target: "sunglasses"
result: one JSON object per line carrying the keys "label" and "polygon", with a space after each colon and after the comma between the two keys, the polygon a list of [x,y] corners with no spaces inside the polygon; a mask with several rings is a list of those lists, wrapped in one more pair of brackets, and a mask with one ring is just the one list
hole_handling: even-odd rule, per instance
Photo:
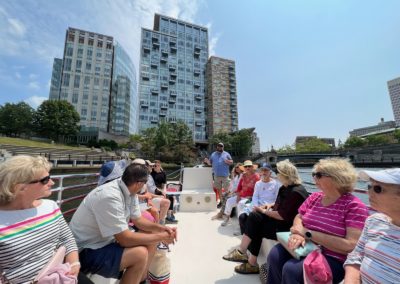
{"label": "sunglasses", "polygon": [[376,193],[379,194],[383,192],[383,188],[379,185],[373,185],[369,184],[368,186],[368,190],[372,190],[371,189]]}
{"label": "sunglasses", "polygon": [[29,184],[31,184],[40,183],[44,185],[48,184],[48,182],[49,182],[51,178],[49,174],[48,176],[42,178],[38,180],[34,180],[28,183]]}
{"label": "sunglasses", "polygon": [[322,172],[312,172],[312,174],[311,174],[313,178],[320,179],[323,177],[329,177],[331,176],[327,174]]}
{"label": "sunglasses", "polygon": [[244,168],[252,168],[254,166],[251,166],[247,165],[249,166],[244,166]]}

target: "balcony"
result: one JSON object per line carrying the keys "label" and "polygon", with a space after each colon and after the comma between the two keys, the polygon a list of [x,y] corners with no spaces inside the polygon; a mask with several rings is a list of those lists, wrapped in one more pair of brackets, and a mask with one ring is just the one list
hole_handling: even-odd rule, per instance
{"label": "balcony", "polygon": [[236,79],[235,76],[229,76],[229,81],[231,82],[235,82]]}
{"label": "balcony", "polygon": [[203,126],[203,123],[199,121],[198,121],[194,123],[196,124],[194,125],[199,126]]}
{"label": "balcony", "polygon": [[169,45],[170,43],[171,48],[173,46],[176,46],[176,41],[170,40]]}
{"label": "balcony", "polygon": [[229,84],[231,88],[234,88],[236,86],[235,81],[230,81],[230,84]]}
{"label": "balcony", "polygon": [[155,42],[159,42],[159,36],[156,34],[152,34],[152,41]]}
{"label": "balcony", "polygon": [[145,53],[149,53],[150,51],[150,46],[148,45],[143,45],[143,50]]}
{"label": "balcony", "polygon": [[170,104],[175,104],[176,103],[176,99],[171,97],[170,97],[168,101]]}
{"label": "balcony", "polygon": [[169,80],[169,84],[172,85],[176,83],[176,79],[171,77]]}
{"label": "balcony", "polygon": [[196,88],[200,88],[200,83],[198,82],[194,82],[194,87]]}
{"label": "balcony", "polygon": [[169,67],[169,71],[175,71],[176,69],[176,65],[174,64],[169,64],[168,67]]}
{"label": "balcony", "polygon": [[176,53],[177,52],[177,48],[175,46],[171,46],[170,49],[171,53]]}
{"label": "balcony", "polygon": [[177,95],[176,91],[170,91],[170,96],[172,97],[176,97]]}
{"label": "balcony", "polygon": [[237,113],[237,109],[236,108],[232,108],[231,111],[233,113]]}
{"label": "balcony", "polygon": [[203,97],[199,94],[196,94],[195,96],[195,100],[196,100],[200,101],[202,98]]}
{"label": "balcony", "polygon": [[161,52],[162,56],[168,57],[168,51],[164,49],[162,49]]}
{"label": "balcony", "polygon": [[174,124],[177,122],[176,117],[171,117],[167,120],[171,123],[175,123]]}
{"label": "balcony", "polygon": [[237,106],[237,105],[236,101],[231,101],[231,106]]}
{"label": "balcony", "polygon": [[167,111],[160,111],[159,114],[160,117],[165,117],[167,115]]}
{"label": "balcony", "polygon": [[150,120],[150,122],[154,124],[158,123],[158,118],[154,117],[153,116]]}
{"label": "balcony", "polygon": [[151,67],[156,68],[158,67],[158,61],[152,60],[151,63]]}
{"label": "balcony", "polygon": [[203,109],[203,108],[196,107],[195,110],[196,113],[202,113]]}
{"label": "balcony", "polygon": [[166,57],[161,57],[160,60],[160,62],[165,64],[166,62],[167,64],[168,58]]}
{"label": "balcony", "polygon": [[168,89],[168,83],[162,82],[160,85],[161,89]]}
{"label": "balcony", "polygon": [[172,78],[176,78],[177,77],[177,73],[175,72],[170,72],[170,77]]}
{"label": "balcony", "polygon": [[147,72],[142,72],[142,79],[145,80],[149,80],[150,78],[150,74]]}
{"label": "balcony", "polygon": [[201,48],[199,45],[195,44],[194,46],[194,50],[196,53],[196,51],[200,52]]}
{"label": "balcony", "polygon": [[199,76],[201,71],[198,69],[194,69],[194,74],[195,76]]}
{"label": "balcony", "polygon": [[195,49],[194,54],[194,56],[198,58],[200,55],[200,51],[196,51]]}
{"label": "balcony", "polygon": [[148,108],[149,106],[148,102],[144,101],[141,101],[140,104],[141,107],[144,108]]}
{"label": "balcony", "polygon": [[166,104],[160,104],[160,109],[164,110],[168,109],[168,105]]}
{"label": "balcony", "polygon": [[153,42],[153,47],[155,48],[159,48],[160,46],[159,42]]}
{"label": "balcony", "polygon": [[158,95],[159,94],[159,90],[156,88],[152,88],[150,91],[152,95]]}

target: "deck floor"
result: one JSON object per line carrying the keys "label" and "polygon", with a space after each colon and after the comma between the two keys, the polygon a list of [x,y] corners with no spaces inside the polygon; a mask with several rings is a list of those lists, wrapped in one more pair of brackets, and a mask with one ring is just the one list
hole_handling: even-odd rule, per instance
{"label": "deck floor", "polygon": [[[241,237],[232,235],[234,231],[239,229],[237,219],[233,219],[229,225],[225,227],[220,226],[221,221],[210,219],[217,213],[217,209],[215,212],[178,212],[175,217],[179,220],[178,227],[178,241],[175,245],[171,245],[171,251],[168,255],[171,261],[171,276],[170,283],[177,284],[209,284],[213,283],[222,284],[246,283],[250,284],[255,283],[260,283],[259,275],[242,275],[234,272],[234,267],[240,263],[225,261],[221,257],[240,244]],[[259,255],[259,264],[266,257]]]}

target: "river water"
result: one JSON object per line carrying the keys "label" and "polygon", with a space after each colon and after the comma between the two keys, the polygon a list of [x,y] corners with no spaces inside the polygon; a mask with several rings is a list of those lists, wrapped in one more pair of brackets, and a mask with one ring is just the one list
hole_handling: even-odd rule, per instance
{"label": "river water", "polygon": [[[313,168],[298,168],[299,173],[303,181],[303,184],[309,192],[313,192],[318,191],[318,189],[315,185],[315,184],[311,175],[312,169]],[[367,191],[367,188],[368,182],[360,181],[358,181],[355,188]],[[365,204],[369,204],[368,198],[368,194],[356,193],[354,194],[359,197]],[[374,171],[377,170],[383,170],[380,168],[369,168],[366,170],[370,170]],[[359,171],[364,170],[363,168],[358,168],[355,170]]]}

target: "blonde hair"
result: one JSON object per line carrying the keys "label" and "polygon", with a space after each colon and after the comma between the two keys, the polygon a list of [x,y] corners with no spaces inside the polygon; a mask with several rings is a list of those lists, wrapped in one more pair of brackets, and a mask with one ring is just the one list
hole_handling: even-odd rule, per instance
{"label": "blonde hair", "polygon": [[280,174],[283,179],[287,181],[290,185],[294,184],[298,185],[302,183],[302,181],[298,173],[298,171],[296,167],[287,159],[282,161],[281,161],[276,164],[278,173]]}
{"label": "blonde hair", "polygon": [[14,156],[4,162],[0,164],[0,205],[5,205],[9,203],[14,200],[15,196],[15,187],[17,184],[28,183],[37,177],[37,175],[44,171],[50,171],[51,165],[46,158],[38,156],[39,157],[35,157],[24,155],[17,155],[19,156]]}
{"label": "blonde hair", "polygon": [[[235,178],[234,177],[241,174],[242,172],[243,174],[243,171],[241,167],[242,167],[242,163],[236,163],[236,164],[233,168],[231,172],[231,178]],[[239,169],[241,173],[237,174],[236,169],[236,168],[240,168]]]}
{"label": "blonde hair", "polygon": [[338,191],[342,194],[354,191],[354,186],[357,180],[357,173],[354,167],[347,159],[339,158],[331,158],[329,159],[321,159],[318,163],[313,166],[313,171],[317,171],[325,173],[331,177],[333,183],[337,186]]}

